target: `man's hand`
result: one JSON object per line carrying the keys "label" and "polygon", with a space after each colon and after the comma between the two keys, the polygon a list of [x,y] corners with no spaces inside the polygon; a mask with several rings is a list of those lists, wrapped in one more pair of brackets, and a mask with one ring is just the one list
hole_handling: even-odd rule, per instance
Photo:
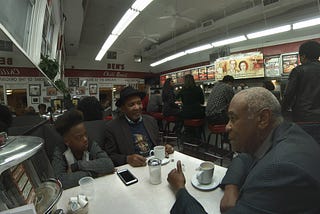
{"label": "man's hand", "polygon": [[166,144],[165,147],[165,153],[168,154],[172,154],[174,151],[174,149],[172,145],[168,144]]}
{"label": "man's hand", "polygon": [[174,190],[177,191],[182,188],[185,188],[185,178],[183,173],[182,171],[181,162],[180,159],[177,163],[177,168],[172,170],[171,171],[168,175],[167,180]]}
{"label": "man's hand", "polygon": [[145,166],[146,164],[146,158],[140,155],[136,154],[131,154],[133,155],[128,155],[127,158],[127,163],[134,167],[136,167]]}
{"label": "man's hand", "polygon": [[224,195],[221,200],[220,205],[220,209],[221,213],[225,212],[231,208],[233,208],[234,207],[239,196],[239,191],[238,186],[230,184],[229,184],[225,186]]}

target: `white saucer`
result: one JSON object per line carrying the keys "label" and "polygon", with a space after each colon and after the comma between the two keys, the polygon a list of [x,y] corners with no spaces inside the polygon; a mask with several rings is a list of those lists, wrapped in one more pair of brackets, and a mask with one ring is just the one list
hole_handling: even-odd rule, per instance
{"label": "white saucer", "polygon": [[[165,158],[161,161],[161,165],[165,165],[169,163],[170,162],[170,158]],[[152,156],[147,159],[155,158],[154,157],[154,156]]]}
{"label": "white saucer", "polygon": [[169,163],[170,161],[170,159],[169,158],[165,158],[161,161],[161,165],[165,165]]}
{"label": "white saucer", "polygon": [[220,183],[220,180],[215,176],[214,175],[211,183],[206,185],[202,184],[199,183],[197,179],[197,174],[196,174],[192,177],[191,181],[192,185],[196,188],[202,190],[207,190],[205,191],[212,190],[218,187]]}

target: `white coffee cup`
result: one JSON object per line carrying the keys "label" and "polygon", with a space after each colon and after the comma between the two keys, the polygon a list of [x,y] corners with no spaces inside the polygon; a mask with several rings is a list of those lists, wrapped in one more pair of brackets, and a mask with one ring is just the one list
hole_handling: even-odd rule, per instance
{"label": "white coffee cup", "polygon": [[80,179],[79,180],[80,190],[80,194],[84,195],[90,200],[92,200],[94,196],[95,190],[94,183],[94,179],[91,177],[84,177]]}
{"label": "white coffee cup", "polygon": [[165,146],[155,146],[153,150],[151,150],[149,154],[150,156],[154,155],[154,157],[159,159],[162,160],[165,158]]}
{"label": "white coffee cup", "polygon": [[197,170],[201,171],[199,173],[198,171],[197,178],[198,182],[201,184],[210,184],[212,181],[214,169],[214,163],[209,161],[204,161],[206,162],[202,162]]}

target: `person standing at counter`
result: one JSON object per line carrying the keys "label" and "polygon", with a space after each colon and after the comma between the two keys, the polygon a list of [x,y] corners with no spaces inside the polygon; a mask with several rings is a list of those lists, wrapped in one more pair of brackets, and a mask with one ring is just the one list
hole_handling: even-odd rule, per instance
{"label": "person standing at counter", "polygon": [[[320,148],[313,138],[294,123],[283,122],[280,104],[274,95],[266,89],[261,87],[240,90],[233,98],[228,109],[229,119],[226,129],[229,133],[229,137],[234,151],[241,152],[231,163],[220,185],[224,190],[224,195],[221,200],[220,207],[221,212],[236,213],[320,213],[320,172],[318,168]],[[185,190],[185,179],[181,167],[181,162],[178,160],[177,167],[168,174],[168,181],[176,192],[177,201],[171,210],[173,214],[184,213],[205,213],[203,207]]]}
{"label": "person standing at counter", "polygon": [[[119,99],[117,100],[116,105],[124,114],[108,123],[107,122],[105,150],[110,156],[116,167],[122,165],[129,163],[132,166],[137,167],[146,165],[146,158],[149,154],[150,150],[160,143],[158,126],[154,118],[148,115],[142,114],[142,99],[146,94],[137,90],[130,86],[128,86],[121,90]],[[172,146],[169,144],[165,144],[166,152],[170,154],[174,151]]]}
{"label": "person standing at counter", "polygon": [[180,114],[180,116],[184,119],[199,119],[204,118],[205,115],[204,111],[204,107],[201,105],[204,104],[204,95],[202,89],[198,86],[196,86],[193,76],[190,74],[184,76],[184,84],[182,88],[179,92],[177,96],[177,98],[181,98],[182,104],[182,110]]}
{"label": "person standing at counter", "polygon": [[180,112],[180,108],[178,104],[174,103],[176,102],[176,97],[174,91],[174,83],[172,79],[173,78],[167,78],[165,82],[162,91],[163,110],[163,114],[165,117],[170,116],[178,116]]}
{"label": "person standing at counter", "polygon": [[292,111],[292,120],[296,122],[319,143],[320,143],[320,131],[319,133],[320,125],[320,86],[319,82],[320,76],[320,64],[319,60],[320,52],[320,44],[315,41],[308,41],[299,46],[299,52],[300,60],[302,65],[297,66],[291,71],[286,89],[284,95],[282,104],[282,108],[283,112],[288,111],[291,107]]}
{"label": "person standing at counter", "polygon": [[83,116],[81,112],[77,110],[72,110],[66,112],[56,120],[55,125],[56,130],[63,138],[64,143],[67,147],[66,151],[62,151],[56,146],[53,156],[52,164],[56,177],[61,181],[63,189],[67,189],[78,185],[79,179],[86,176],[96,177],[114,172],[114,166],[112,161],[108,156],[105,151],[103,151],[95,141],[89,141],[83,121]]}

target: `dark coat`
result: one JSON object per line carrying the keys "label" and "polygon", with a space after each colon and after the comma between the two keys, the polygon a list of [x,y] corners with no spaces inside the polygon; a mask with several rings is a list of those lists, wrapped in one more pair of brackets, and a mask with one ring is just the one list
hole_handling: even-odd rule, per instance
{"label": "dark coat", "polygon": [[[120,117],[110,121],[107,125],[106,132],[106,141],[104,149],[112,160],[115,166],[119,166],[122,165],[127,164],[127,156],[135,153],[133,138],[131,132],[129,124],[124,116],[120,116]],[[154,146],[159,144],[159,131],[157,123],[155,119],[150,116],[146,115],[142,115],[143,119],[143,123],[149,136]]]}

